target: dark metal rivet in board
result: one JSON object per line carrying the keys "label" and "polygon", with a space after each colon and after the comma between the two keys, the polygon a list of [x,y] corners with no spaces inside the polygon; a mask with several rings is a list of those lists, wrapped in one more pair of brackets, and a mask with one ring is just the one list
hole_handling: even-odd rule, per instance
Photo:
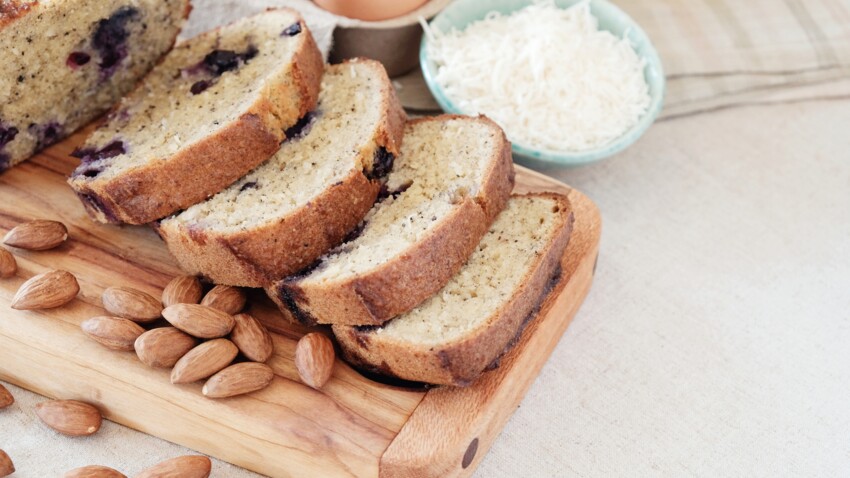
{"label": "dark metal rivet in board", "polygon": [[475,457],[478,449],[479,439],[475,438],[470,444],[467,449],[463,457],[462,464],[462,468],[465,469],[471,464]]}

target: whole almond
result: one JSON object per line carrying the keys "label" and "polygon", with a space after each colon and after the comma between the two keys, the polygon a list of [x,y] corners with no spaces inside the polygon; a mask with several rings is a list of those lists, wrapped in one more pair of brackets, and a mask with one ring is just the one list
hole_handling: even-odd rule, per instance
{"label": "whole almond", "polygon": [[115,469],[104,466],[90,465],[70,470],[64,474],[64,478],[126,478],[126,476]]}
{"label": "whole almond", "polygon": [[206,478],[210,475],[212,464],[209,458],[201,456],[182,456],[165,461],[144,470],[135,476],[135,478]]}
{"label": "whole almond", "polygon": [[25,310],[45,309],[59,307],[73,300],[79,292],[79,285],[75,277],[67,271],[55,270],[34,276],[21,285],[13,299],[11,305],[12,309]]}
{"label": "whole almond", "polygon": [[309,333],[301,338],[297,344],[295,355],[295,363],[300,377],[303,382],[312,388],[319,389],[327,382],[332,375],[335,357],[334,347],[330,339],[321,333]]}
{"label": "whole almond", "polygon": [[174,366],[178,360],[195,347],[196,342],[194,338],[174,327],[162,327],[145,332],[136,339],[134,347],[139,358],[146,365],[157,368],[169,368]]}
{"label": "whole almond", "polygon": [[233,343],[226,339],[215,339],[201,344],[193,348],[176,363],[171,374],[171,383],[176,384],[189,383],[206,378],[218,372],[228,366],[234,360],[238,353],[238,349]]}
{"label": "whole almond", "polygon": [[138,337],[142,335],[145,331],[140,325],[127,319],[115,317],[101,316],[88,319],[81,323],[82,331],[91,338],[102,345],[110,349],[122,351],[130,351],[134,350],[134,343]]}
{"label": "whole almond", "polygon": [[203,395],[212,398],[225,398],[250,393],[267,387],[274,378],[274,371],[265,364],[253,362],[245,362],[232,365],[220,371],[208,379],[202,390]]}
{"label": "whole almond", "polygon": [[0,478],[5,477],[14,473],[15,469],[14,465],[12,461],[6,452],[0,449]]}
{"label": "whole almond", "polygon": [[102,417],[98,409],[89,404],[74,400],[55,400],[37,404],[35,410],[38,417],[48,426],[58,432],[70,436],[85,436],[93,434],[99,430],[102,422]]}
{"label": "whole almond", "polygon": [[0,248],[0,278],[8,278],[14,276],[17,271],[17,265],[15,257],[7,250],[4,248]]}
{"label": "whole almond", "polygon": [[202,338],[216,338],[225,336],[230,333],[235,324],[235,319],[229,314],[214,308],[196,304],[176,304],[165,308],[162,312],[163,317],[170,323],[177,328],[195,337]]}
{"label": "whole almond", "polygon": [[116,316],[132,320],[141,323],[148,323],[154,321],[160,317],[162,313],[162,306],[159,300],[148,294],[128,287],[111,287],[103,291],[102,300],[105,309]]}
{"label": "whole almond", "polygon": [[256,362],[265,362],[270,358],[274,351],[274,346],[272,338],[267,329],[255,318],[247,314],[238,314],[234,316],[235,321],[235,325],[231,333],[230,338],[237,346],[242,353],[249,359]]}
{"label": "whole almond", "polygon": [[244,308],[246,301],[246,295],[240,288],[222,285],[217,285],[208,292],[201,302],[202,305],[212,307],[232,315],[238,313]]}
{"label": "whole almond", "polygon": [[15,402],[14,398],[7,388],[0,383],[0,409],[2,409],[10,406]]}
{"label": "whole almond", "polygon": [[34,220],[17,226],[8,232],[3,239],[4,244],[18,248],[36,251],[51,249],[60,245],[68,238],[68,232],[66,226],[60,222],[47,220]]}
{"label": "whole almond", "polygon": [[162,304],[166,307],[172,305],[181,303],[196,304],[200,302],[203,294],[203,289],[201,284],[197,277],[191,276],[181,276],[173,278],[163,291],[162,298]]}

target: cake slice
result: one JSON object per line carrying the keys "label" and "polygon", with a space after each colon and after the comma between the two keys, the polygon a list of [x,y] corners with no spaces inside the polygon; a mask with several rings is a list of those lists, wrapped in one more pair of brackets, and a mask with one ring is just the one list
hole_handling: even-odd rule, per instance
{"label": "cake slice", "polygon": [[383,178],[399,152],[406,117],[383,66],[373,60],[355,60],[325,68],[317,110],[308,114],[299,125],[300,131],[287,140],[272,158],[217,195],[161,222],[158,231],[183,269],[191,274],[204,276],[216,283],[239,286],[259,287],[303,269],[344,239],[363,218],[375,202]]}
{"label": "cake slice", "polygon": [[195,204],[224,189],[275,153],[289,128],[315,106],[323,67],[322,57],[302,19],[294,10],[278,9],[252,16],[178,44],[121,103],[74,154],[83,161],[68,179],[91,215],[101,222],[141,224],[159,219]]}
{"label": "cake slice", "polygon": [[294,318],[304,323],[328,323],[354,325],[379,324],[414,307],[441,288],[465,262],[509,197],[514,178],[510,146],[500,128],[488,118],[445,115],[414,120],[407,124],[401,153],[388,177],[382,197],[348,241],[325,255],[313,267],[273,284],[266,290],[279,306],[290,311]]}
{"label": "cake slice", "polygon": [[382,326],[334,326],[333,330],[347,359],[358,367],[381,374],[414,381],[463,386],[470,384],[515,343],[528,321],[532,320],[550,291],[560,277],[560,263],[572,229],[573,217],[568,198],[555,194],[514,196],[480,243],[468,262],[442,290],[411,311],[395,318]]}
{"label": "cake slice", "polygon": [[101,114],[136,85],[138,79],[147,73],[172,46],[190,9],[189,0],[103,0],[99,1],[69,0],[2,0],[0,4],[0,49],[3,53],[3,64],[0,73],[0,173],[28,158],[36,152],[66,137]]}

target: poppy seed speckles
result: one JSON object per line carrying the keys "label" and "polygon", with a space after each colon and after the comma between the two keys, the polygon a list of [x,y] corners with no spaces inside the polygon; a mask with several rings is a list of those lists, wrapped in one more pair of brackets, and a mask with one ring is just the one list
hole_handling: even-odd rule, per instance
{"label": "poppy seed speckles", "polygon": [[302,30],[301,23],[297,22],[285,28],[282,32],[280,36],[288,36],[290,37],[298,35]]}

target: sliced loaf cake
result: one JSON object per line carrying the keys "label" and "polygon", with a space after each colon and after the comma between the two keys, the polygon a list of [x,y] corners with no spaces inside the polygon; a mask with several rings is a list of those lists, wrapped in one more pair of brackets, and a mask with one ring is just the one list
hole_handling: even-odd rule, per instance
{"label": "sliced loaf cake", "polygon": [[161,222],[158,231],[183,269],[195,275],[202,275],[219,284],[259,287],[303,269],[344,239],[363,218],[375,202],[383,178],[399,152],[406,117],[382,64],[369,60],[356,60],[326,67],[316,111],[308,114],[274,156],[228,188],[209,199]]}
{"label": "sliced loaf cake", "polygon": [[325,255],[312,267],[296,276],[279,281],[266,288],[269,294],[283,309],[288,309],[297,320],[306,323],[329,323],[353,325],[379,324],[417,305],[442,287],[465,262],[509,197],[514,178],[510,146],[500,128],[488,119],[445,115],[411,121],[406,126],[401,154],[388,177],[382,197],[348,241]]}
{"label": "sliced loaf cake", "polygon": [[573,220],[569,202],[566,197],[553,194],[514,196],[462,269],[442,290],[414,309],[380,326],[334,326],[333,330],[348,360],[359,367],[385,375],[414,381],[463,386],[470,384],[515,343],[528,321],[533,318],[560,275],[560,262],[571,233]]}
{"label": "sliced loaf cake", "polygon": [[3,53],[3,64],[0,70],[0,173],[23,161],[39,150],[60,140],[95,118],[133,88],[139,79],[151,69],[164,53],[171,48],[190,9],[188,0],[105,0],[97,1],[75,0],[2,0],[0,4],[0,49]]}
{"label": "sliced loaf cake", "polygon": [[83,161],[68,180],[91,214],[98,221],[143,224],[166,216],[195,204],[224,189],[275,153],[289,128],[316,105],[323,66],[321,55],[301,17],[290,9],[279,9],[246,18],[178,44],[132,93],[128,95],[75,153]]}

